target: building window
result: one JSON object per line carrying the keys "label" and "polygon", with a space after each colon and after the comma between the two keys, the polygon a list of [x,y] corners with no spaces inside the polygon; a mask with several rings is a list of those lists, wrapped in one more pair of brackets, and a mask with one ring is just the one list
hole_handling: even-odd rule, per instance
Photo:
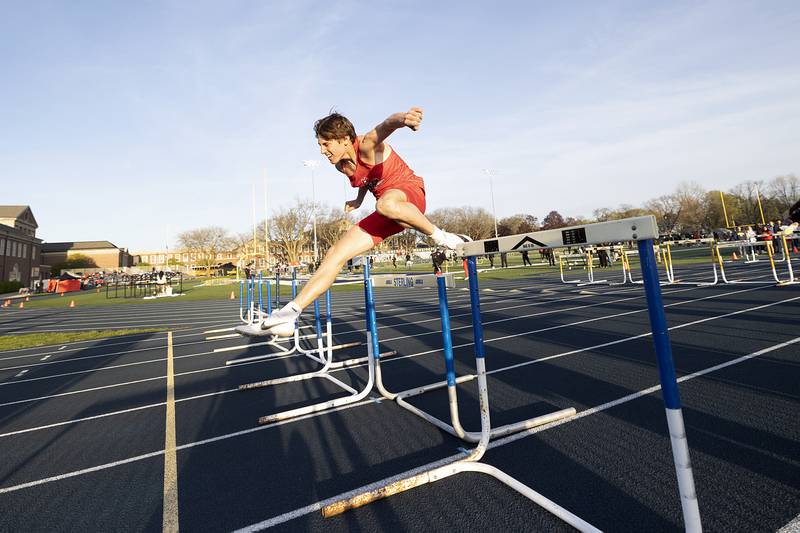
{"label": "building window", "polygon": [[4,256],[5,254],[5,239],[0,239],[0,256]]}
{"label": "building window", "polygon": [[27,258],[27,244],[25,244],[23,243],[21,247],[22,247],[22,259]]}
{"label": "building window", "polygon": [[32,246],[31,249],[31,259],[34,260],[36,259],[36,254],[37,248],[34,246]]}

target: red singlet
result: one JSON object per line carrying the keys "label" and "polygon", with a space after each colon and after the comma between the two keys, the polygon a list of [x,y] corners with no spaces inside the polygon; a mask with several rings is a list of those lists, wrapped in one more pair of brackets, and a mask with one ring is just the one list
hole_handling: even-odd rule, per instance
{"label": "red singlet", "polygon": [[[348,177],[353,188],[367,187],[378,200],[385,191],[392,189],[399,190],[405,193],[407,201],[411,202],[424,214],[426,206],[424,184],[423,179],[415,174],[393,149],[387,159],[382,163],[371,165],[361,160],[359,156],[359,138],[355,139],[354,146],[356,157],[356,168],[353,176]],[[376,245],[386,238],[407,229],[393,220],[375,211],[360,221],[357,225],[371,235]]]}

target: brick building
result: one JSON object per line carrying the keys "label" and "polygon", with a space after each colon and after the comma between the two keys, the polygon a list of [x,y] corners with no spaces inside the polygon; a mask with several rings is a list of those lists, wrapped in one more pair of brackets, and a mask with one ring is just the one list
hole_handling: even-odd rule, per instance
{"label": "brick building", "polygon": [[42,244],[42,260],[49,265],[57,265],[76,255],[82,255],[91,258],[99,268],[112,270],[122,267],[133,266],[132,258],[126,249],[120,248],[108,241],[81,241],[77,242],[68,242],[46,243]]}
{"label": "brick building", "polygon": [[33,283],[41,279],[43,274],[41,252],[42,240],[35,237],[38,224],[29,206],[13,205],[0,206],[0,281],[18,281],[27,287],[32,287]]}

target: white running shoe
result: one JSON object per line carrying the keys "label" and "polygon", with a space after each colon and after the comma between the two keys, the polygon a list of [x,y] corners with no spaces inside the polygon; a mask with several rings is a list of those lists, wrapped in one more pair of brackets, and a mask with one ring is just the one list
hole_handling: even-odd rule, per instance
{"label": "white running shoe", "polygon": [[234,331],[239,334],[244,336],[251,337],[260,337],[264,336],[271,335],[268,331],[261,328],[261,322],[256,322],[236,327]]}
{"label": "white running shoe", "polygon": [[296,322],[302,310],[297,307],[293,302],[291,302],[279,310],[274,312],[265,319],[261,324],[262,329],[267,330],[270,334],[282,337],[289,337],[294,334]]}
{"label": "white running shoe", "polygon": [[449,250],[456,250],[457,245],[465,243],[473,240],[466,235],[444,232],[444,237],[440,245]]}

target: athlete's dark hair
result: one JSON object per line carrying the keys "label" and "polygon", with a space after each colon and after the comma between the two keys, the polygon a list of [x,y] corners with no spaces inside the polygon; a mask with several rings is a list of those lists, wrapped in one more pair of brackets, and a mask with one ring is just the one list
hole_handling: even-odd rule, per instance
{"label": "athlete's dark hair", "polygon": [[340,139],[347,137],[353,142],[356,138],[356,133],[353,124],[344,116],[334,111],[327,116],[316,121],[314,125],[314,130],[316,137],[321,138],[325,140]]}

